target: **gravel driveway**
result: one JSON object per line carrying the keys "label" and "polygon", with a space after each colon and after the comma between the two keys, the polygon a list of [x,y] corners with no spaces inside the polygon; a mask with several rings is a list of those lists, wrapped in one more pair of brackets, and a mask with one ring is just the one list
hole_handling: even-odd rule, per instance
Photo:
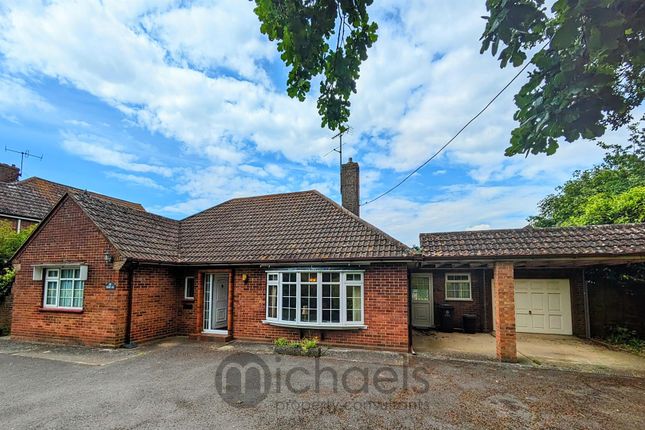
{"label": "gravel driveway", "polygon": [[[645,379],[530,368],[513,365],[437,360],[394,354],[339,352],[320,359],[271,355],[261,347],[238,345],[228,346],[191,342],[178,338],[139,348],[137,354],[99,366],[21,355],[16,348],[0,348],[0,422],[3,428],[277,428],[456,428],[630,428],[645,428]],[[254,352],[271,374],[269,395],[258,388],[262,381],[249,372],[246,384],[256,387],[260,402],[254,406],[222,398],[217,390],[216,377],[218,366],[241,351]],[[234,374],[224,385],[229,395],[241,389]],[[320,375],[317,388],[315,382],[316,366]],[[410,368],[400,366],[407,361]]]}

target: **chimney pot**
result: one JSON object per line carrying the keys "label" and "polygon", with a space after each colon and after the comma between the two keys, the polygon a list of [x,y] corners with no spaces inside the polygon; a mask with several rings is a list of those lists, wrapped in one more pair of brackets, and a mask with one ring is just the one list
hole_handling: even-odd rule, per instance
{"label": "chimney pot", "polygon": [[360,216],[359,194],[360,190],[359,171],[359,164],[353,161],[350,157],[348,162],[341,165],[341,188],[342,206],[357,216]]}

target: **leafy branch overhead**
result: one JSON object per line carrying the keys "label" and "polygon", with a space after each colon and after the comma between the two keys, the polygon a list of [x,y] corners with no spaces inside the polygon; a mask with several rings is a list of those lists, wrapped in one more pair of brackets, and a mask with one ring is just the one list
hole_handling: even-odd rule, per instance
{"label": "leafy branch overhead", "polygon": [[317,107],[322,120],[322,126],[333,130],[345,128],[349,120],[350,112],[350,95],[355,92],[361,63],[367,59],[367,51],[377,39],[377,24],[370,21],[367,9],[373,0],[256,0],[255,12],[261,22],[261,32],[273,41],[278,41],[278,49],[285,64],[291,68],[288,78],[287,91],[289,96],[304,101],[311,88],[312,79],[322,76]]}
{"label": "leafy branch overhead", "polygon": [[632,111],[642,104],[645,92],[645,2],[638,0],[557,0],[548,13],[543,0],[487,0],[486,4],[490,15],[486,17],[487,23],[482,38],[482,53],[488,50],[497,57],[502,68],[510,64],[516,67],[522,65],[530,55],[533,68],[528,80],[515,97],[517,110],[513,118],[520,123],[512,132],[510,146],[506,151],[506,155],[543,153],[552,154],[557,150],[560,137],[571,143],[580,138],[593,139],[602,136],[608,128],[617,129],[632,120]]}

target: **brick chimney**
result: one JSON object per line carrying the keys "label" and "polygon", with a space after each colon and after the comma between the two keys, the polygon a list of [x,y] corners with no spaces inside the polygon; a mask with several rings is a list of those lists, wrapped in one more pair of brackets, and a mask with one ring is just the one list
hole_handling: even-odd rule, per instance
{"label": "brick chimney", "polygon": [[14,182],[18,181],[20,174],[20,170],[15,165],[11,165],[0,163],[0,182]]}
{"label": "brick chimney", "polygon": [[360,184],[359,183],[359,164],[353,161],[350,157],[348,162],[341,165],[341,184],[342,206],[357,216],[360,216],[359,197]]}

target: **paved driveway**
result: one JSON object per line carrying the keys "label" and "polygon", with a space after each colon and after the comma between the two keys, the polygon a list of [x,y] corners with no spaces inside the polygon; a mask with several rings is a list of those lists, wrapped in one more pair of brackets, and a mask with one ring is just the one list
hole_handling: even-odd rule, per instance
{"label": "paved driveway", "polygon": [[[222,347],[215,344],[189,342],[180,338],[173,339],[139,348],[136,354],[123,354],[117,361],[108,351],[104,362],[100,359],[101,351],[86,350],[93,358],[90,364],[77,364],[84,351],[80,349],[73,353],[77,360],[60,361],[67,353],[52,347],[42,354],[34,350],[27,356],[9,342],[0,343],[0,421],[3,429],[16,428],[304,428],[473,428],[645,428],[645,380],[633,377],[623,377],[496,364],[425,359],[396,354],[338,351],[318,361],[311,358],[275,356],[260,346],[237,344]],[[239,351],[254,352],[271,374],[271,387],[266,398],[261,395],[240,403],[229,397],[224,400],[216,389],[216,373],[219,365],[239,355]],[[224,384],[227,395],[240,391],[241,380],[233,374]],[[259,387],[262,381],[250,372],[246,387]],[[315,387],[316,367],[320,375],[317,391]],[[371,382],[362,388],[365,375]],[[253,400],[263,400],[255,406],[248,404]],[[411,367],[406,370],[401,365],[407,362]]]}
{"label": "paved driveway", "polygon": [[[611,349],[599,344],[572,336],[549,335],[517,333],[517,341],[518,361],[528,365],[595,372],[624,374],[635,376],[645,376],[645,358],[632,353]],[[445,333],[433,331],[423,332],[415,332],[413,342],[416,352],[437,357],[448,357],[481,360],[496,360],[495,347],[495,337],[487,333],[468,334],[455,332],[451,333]]]}

